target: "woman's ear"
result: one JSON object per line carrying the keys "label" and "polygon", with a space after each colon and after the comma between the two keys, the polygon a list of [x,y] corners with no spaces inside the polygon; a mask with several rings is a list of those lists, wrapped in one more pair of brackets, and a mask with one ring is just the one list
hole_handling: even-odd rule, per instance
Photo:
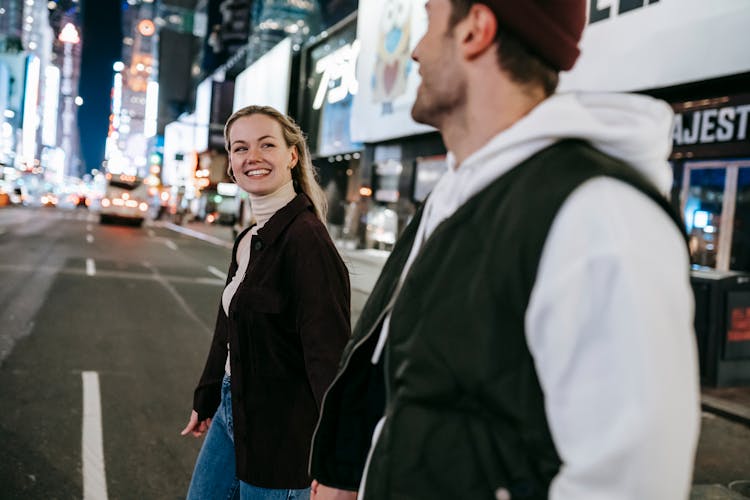
{"label": "woman's ear", "polygon": [[297,148],[297,146],[292,146],[291,151],[291,158],[290,169],[292,169],[296,167],[298,162],[299,156]]}

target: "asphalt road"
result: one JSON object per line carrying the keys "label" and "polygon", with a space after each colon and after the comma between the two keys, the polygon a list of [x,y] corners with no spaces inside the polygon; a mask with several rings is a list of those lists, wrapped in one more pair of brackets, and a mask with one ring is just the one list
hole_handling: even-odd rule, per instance
{"label": "asphalt road", "polygon": [[82,418],[82,372],[96,372],[99,376],[104,467],[109,498],[156,499],[184,498],[200,442],[179,435],[191,410],[191,392],[203,366],[223,282],[214,272],[227,270],[229,250],[163,229],[101,225],[87,212],[9,208],[0,211],[0,420],[0,498],[27,499],[83,498]]}
{"label": "asphalt road", "polygon": [[[102,441],[101,478],[110,499],[184,499],[200,441],[178,435],[190,412],[192,390],[203,365],[231,250],[158,226],[131,227],[103,225],[90,212],[8,207],[0,209],[0,499],[83,499],[84,476],[92,470],[91,450],[81,451],[91,432],[82,422],[92,420],[88,411],[85,418],[83,373],[98,375]],[[750,480],[750,427],[705,413],[696,461],[693,499],[737,498],[725,487],[739,480]],[[378,273],[378,256],[354,252],[344,252],[352,277],[353,321],[357,316]]]}

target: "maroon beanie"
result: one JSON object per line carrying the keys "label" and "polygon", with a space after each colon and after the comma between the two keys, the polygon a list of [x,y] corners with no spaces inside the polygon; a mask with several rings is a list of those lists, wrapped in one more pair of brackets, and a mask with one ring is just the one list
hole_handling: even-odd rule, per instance
{"label": "maroon beanie", "polygon": [[496,16],[500,27],[508,30],[523,42],[534,52],[558,70],[568,70],[572,68],[580,52],[577,46],[582,34],[586,21],[586,0],[477,0],[492,9]]}

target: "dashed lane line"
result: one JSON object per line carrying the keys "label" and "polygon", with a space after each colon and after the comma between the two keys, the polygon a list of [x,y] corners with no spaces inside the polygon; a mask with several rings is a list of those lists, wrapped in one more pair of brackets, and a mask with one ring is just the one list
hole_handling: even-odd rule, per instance
{"label": "dashed lane line", "polygon": [[92,234],[87,234],[86,239],[87,243],[91,244],[92,243],[94,242],[94,238]]}
{"label": "dashed lane line", "polygon": [[99,377],[98,373],[94,371],[82,371],[83,393],[82,449],[83,496],[83,500],[108,500],[103,448],[101,405]]}
{"label": "dashed lane line", "polygon": [[172,250],[176,251],[178,250],[178,246],[172,241],[168,239],[165,239],[164,242],[166,246]]}
{"label": "dashed lane line", "polygon": [[89,276],[94,276],[96,273],[96,268],[94,260],[91,258],[87,258],[86,261],[86,274]]}

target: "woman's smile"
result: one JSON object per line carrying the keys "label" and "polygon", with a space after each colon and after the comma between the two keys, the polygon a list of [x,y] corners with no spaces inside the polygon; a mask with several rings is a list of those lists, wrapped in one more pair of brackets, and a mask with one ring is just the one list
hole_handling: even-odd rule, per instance
{"label": "woman's smile", "polygon": [[246,171],[245,170],[245,175],[249,177],[259,177],[266,176],[271,173],[271,170],[266,168],[253,168],[255,169],[250,169]]}

